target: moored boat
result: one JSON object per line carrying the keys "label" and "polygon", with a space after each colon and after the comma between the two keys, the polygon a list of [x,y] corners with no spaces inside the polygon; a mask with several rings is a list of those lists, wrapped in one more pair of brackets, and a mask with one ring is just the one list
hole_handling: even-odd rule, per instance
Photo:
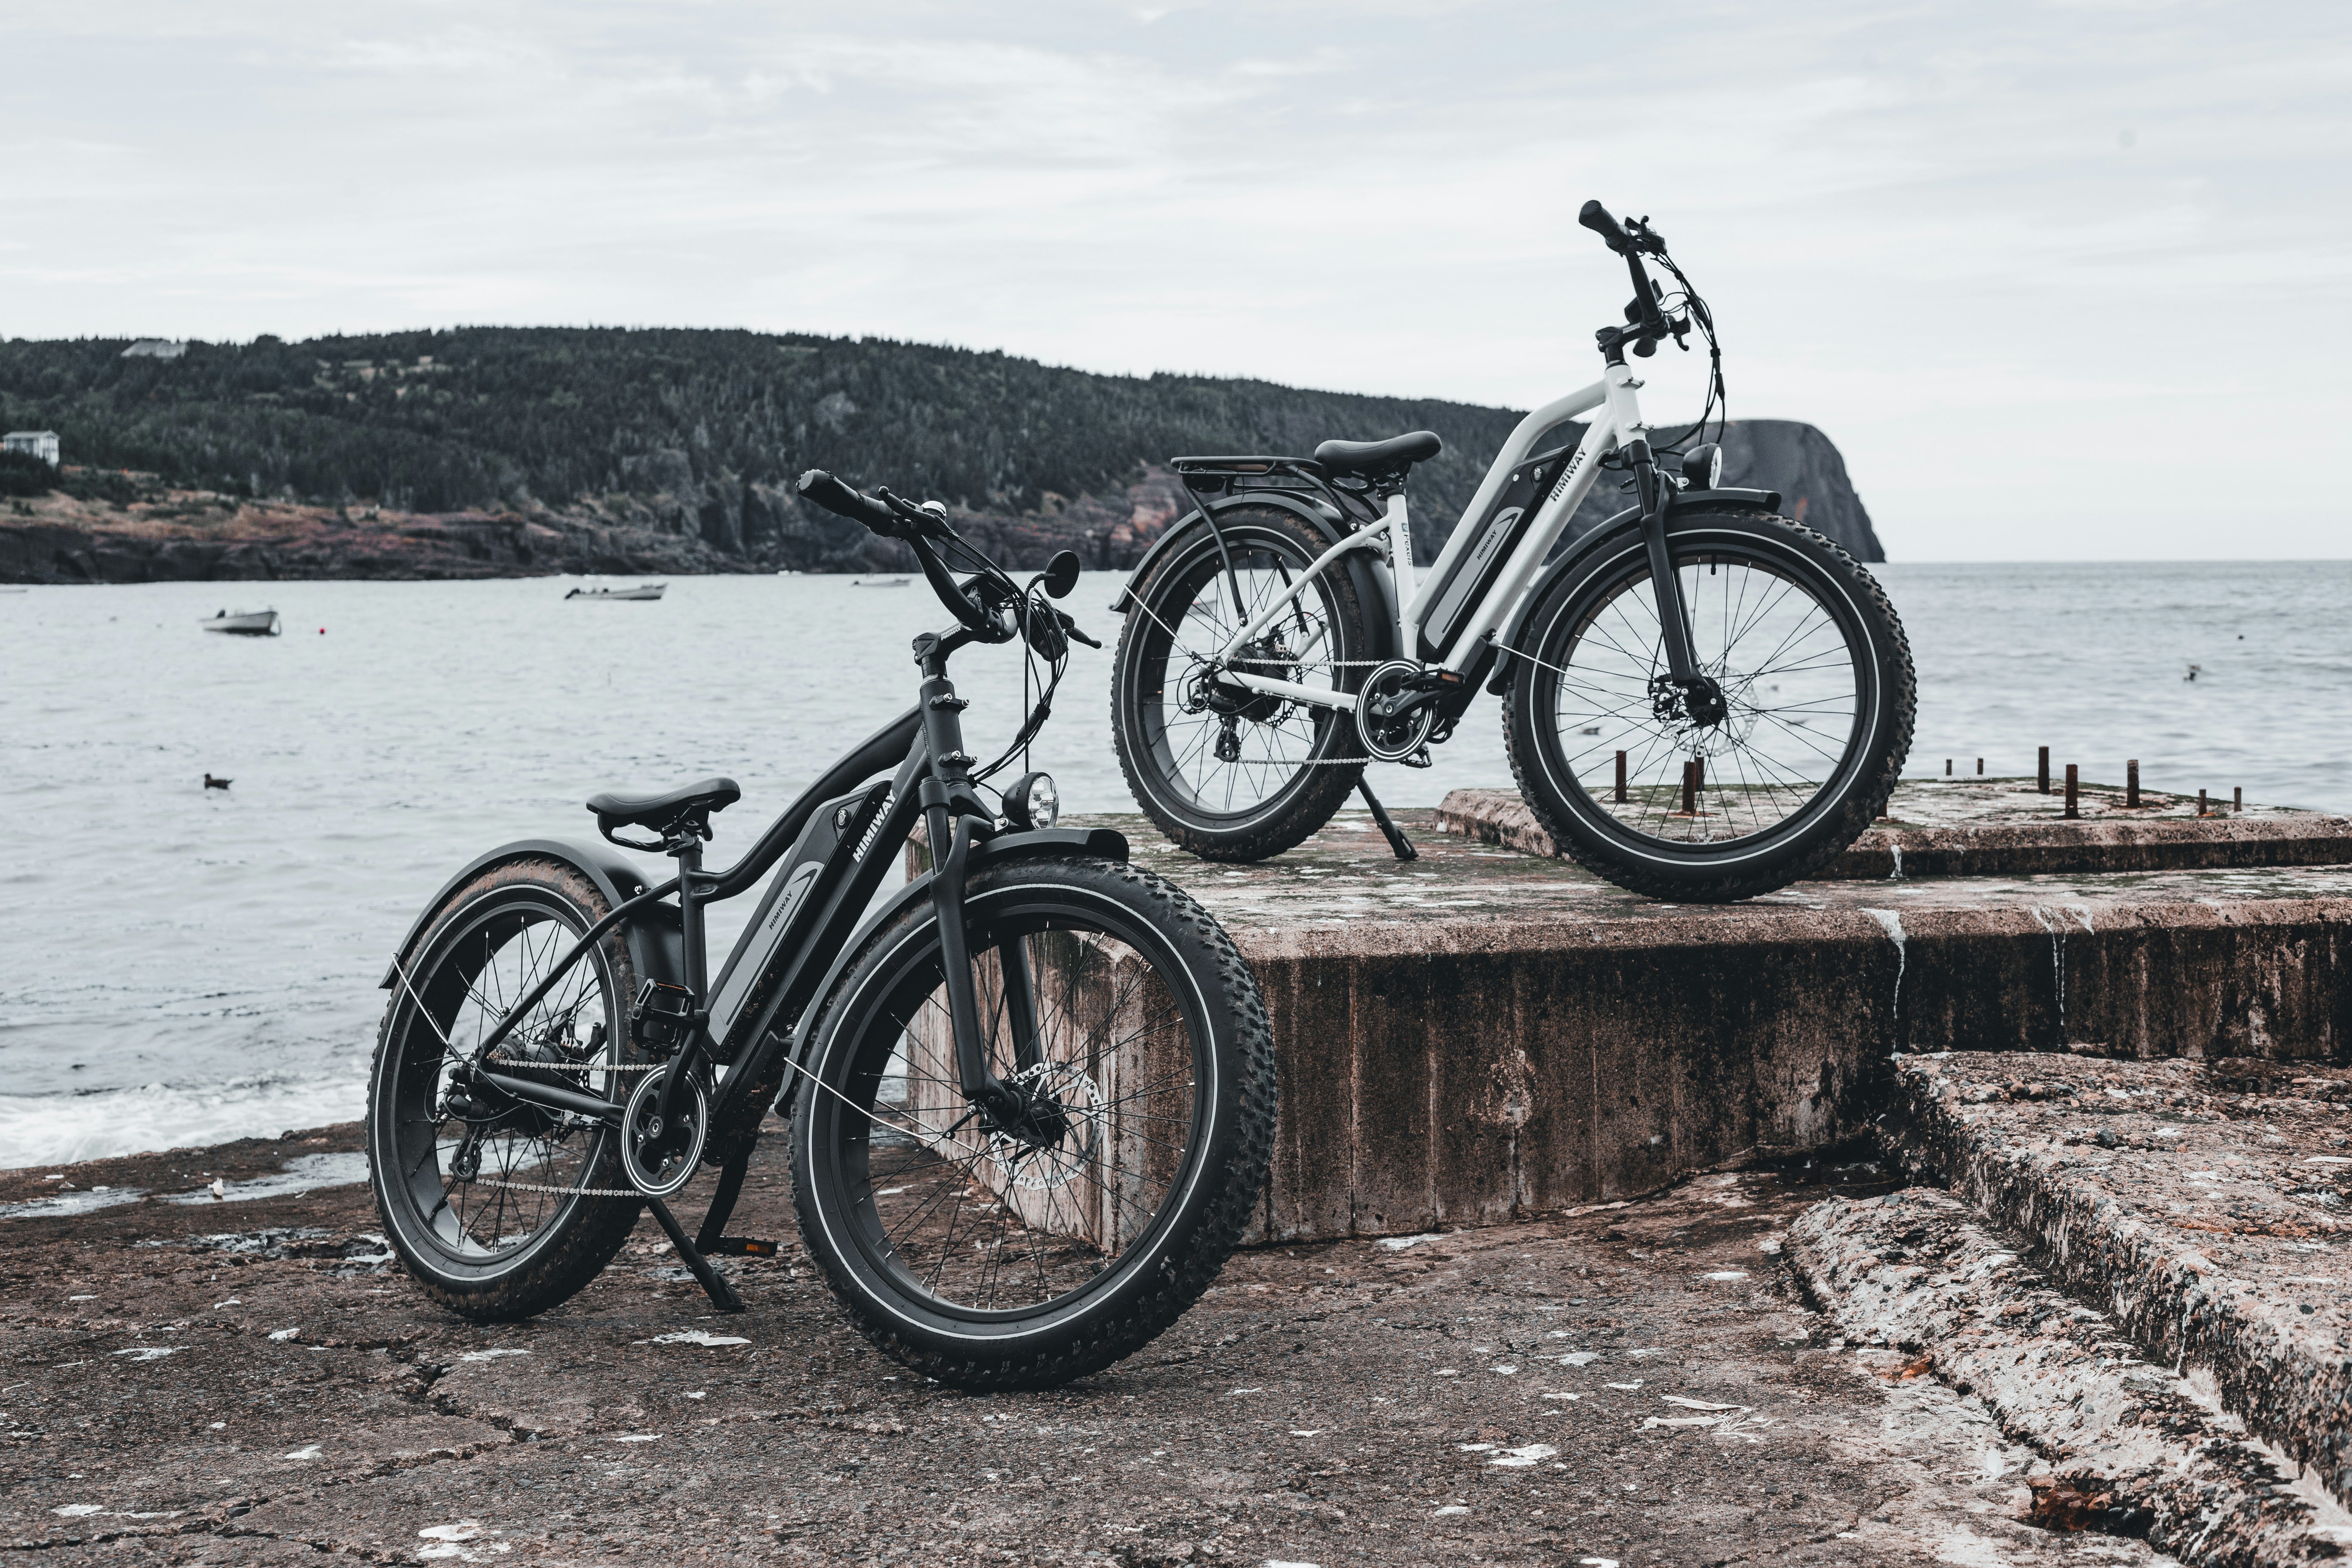
{"label": "moored boat", "polygon": [[653,584],[636,587],[617,589],[602,587],[590,589],[574,586],[565,596],[566,601],[575,599],[625,601],[646,601],[660,600],[666,589],[667,584]]}
{"label": "moored boat", "polygon": [[273,609],[232,615],[224,608],[214,617],[200,621],[200,626],[206,631],[245,636],[278,636],[281,630],[279,615]]}

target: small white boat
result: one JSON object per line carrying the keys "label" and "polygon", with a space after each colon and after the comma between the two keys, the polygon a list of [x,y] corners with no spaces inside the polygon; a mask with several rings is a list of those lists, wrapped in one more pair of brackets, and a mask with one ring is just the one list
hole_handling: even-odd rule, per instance
{"label": "small white boat", "polygon": [[564,596],[567,601],[574,599],[621,601],[652,601],[661,599],[666,589],[667,584],[655,584],[623,589],[603,588],[589,589],[575,586]]}
{"label": "small white boat", "polygon": [[910,581],[910,577],[900,576],[888,578],[854,578],[851,585],[861,587],[891,588],[907,586]]}
{"label": "small white boat", "polygon": [[281,631],[279,615],[273,609],[232,615],[224,608],[214,617],[200,621],[199,625],[206,631],[245,636],[278,636]]}

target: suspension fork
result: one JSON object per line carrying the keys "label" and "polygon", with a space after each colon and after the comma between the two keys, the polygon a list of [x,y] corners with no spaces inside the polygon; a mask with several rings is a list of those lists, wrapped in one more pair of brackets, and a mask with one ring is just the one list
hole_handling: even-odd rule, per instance
{"label": "suspension fork", "polygon": [[1647,440],[1638,437],[1625,445],[1628,463],[1633,471],[1642,511],[1641,530],[1649,564],[1664,646],[1672,681],[1687,692],[1703,681],[1677,573],[1672,565],[1666,540],[1666,524],[1675,488],[1659,473]]}
{"label": "suspension fork", "polygon": [[963,895],[975,814],[982,809],[965,776],[971,760],[964,752],[959,714],[965,705],[946,676],[945,655],[936,643],[925,650],[919,641],[919,655],[926,678],[919,689],[931,771],[922,781],[918,793],[933,863],[931,899],[939,936],[959,1085],[968,1102],[1004,1118],[1017,1106],[1017,1099],[988,1068],[966,927]]}

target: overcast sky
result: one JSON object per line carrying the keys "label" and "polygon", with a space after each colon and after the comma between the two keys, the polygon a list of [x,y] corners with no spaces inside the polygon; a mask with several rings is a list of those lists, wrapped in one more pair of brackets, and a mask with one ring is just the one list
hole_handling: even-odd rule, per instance
{"label": "overcast sky", "polygon": [[[988,347],[1099,371],[1180,370],[1528,407],[1595,378],[1591,332],[1623,303],[1622,272],[1572,217],[1585,196],[1654,217],[1718,314],[1735,415],[1809,419],[1832,437],[1896,559],[2352,555],[2344,455],[2352,243],[2352,5],[2313,4],[1594,5],[1578,4],[915,5],[169,3],[9,7],[0,137],[10,183],[0,223],[0,334],[243,337],[465,323],[687,324],[877,335]],[[1664,353],[1645,400],[1660,423],[1696,411],[1696,364]]]}

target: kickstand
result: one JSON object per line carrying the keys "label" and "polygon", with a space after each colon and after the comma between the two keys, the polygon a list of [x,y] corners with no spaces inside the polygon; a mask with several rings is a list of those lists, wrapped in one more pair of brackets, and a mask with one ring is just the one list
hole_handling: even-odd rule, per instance
{"label": "kickstand", "polygon": [[727,1223],[738,1203],[751,1158],[752,1140],[746,1138],[740,1148],[722,1163],[717,1188],[695,1239],[696,1249],[707,1256],[719,1249]]}
{"label": "kickstand", "polygon": [[1393,821],[1371,790],[1368,779],[1360,776],[1359,789],[1376,823],[1388,841],[1396,858],[1401,861],[1411,861],[1419,858],[1416,848]]}
{"label": "kickstand", "polygon": [[649,1199],[647,1205],[668,1237],[679,1257],[698,1280],[716,1308],[722,1313],[740,1313],[748,1310],[740,1296],[693,1244],[666,1203],[659,1199]]}

